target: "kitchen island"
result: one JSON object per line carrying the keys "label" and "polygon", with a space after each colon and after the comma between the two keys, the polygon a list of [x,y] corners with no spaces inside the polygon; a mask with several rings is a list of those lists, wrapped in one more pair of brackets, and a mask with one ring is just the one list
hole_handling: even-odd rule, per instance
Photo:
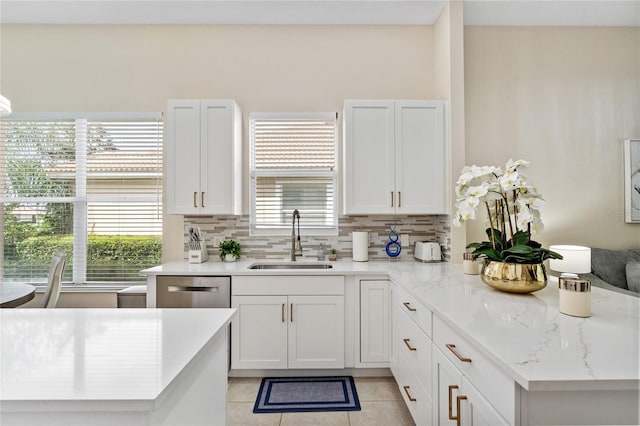
{"label": "kitchen island", "polygon": [[[492,371],[504,378],[505,387],[510,399],[485,395],[500,411],[507,424],[637,424],[640,420],[640,299],[594,287],[592,291],[592,316],[588,318],[570,317],[559,312],[557,284],[552,282],[543,290],[527,295],[517,295],[500,292],[485,285],[478,275],[464,275],[461,266],[444,263],[424,264],[412,261],[385,261],[353,262],[347,259],[331,263],[333,268],[318,270],[256,270],[247,268],[256,261],[248,259],[232,263],[212,261],[200,264],[177,261],[143,271],[147,275],[148,297],[153,298],[155,277],[159,275],[231,276],[235,276],[340,275],[345,277],[345,318],[351,318],[359,298],[347,296],[358,292],[358,279],[385,277],[432,314],[434,327],[425,331],[429,337],[434,336],[432,351],[445,351],[438,332],[449,330],[475,351]],[[345,346],[358,344],[359,333],[345,332]],[[491,377],[485,377],[488,388],[497,386]],[[426,392],[436,392],[436,379]],[[346,356],[345,367],[355,366]],[[482,370],[482,363],[472,363]]]}
{"label": "kitchen island", "polygon": [[229,309],[0,309],[0,373],[0,422],[3,426],[16,425],[183,425],[224,424],[226,419],[227,357],[228,346],[227,331],[235,310]]}

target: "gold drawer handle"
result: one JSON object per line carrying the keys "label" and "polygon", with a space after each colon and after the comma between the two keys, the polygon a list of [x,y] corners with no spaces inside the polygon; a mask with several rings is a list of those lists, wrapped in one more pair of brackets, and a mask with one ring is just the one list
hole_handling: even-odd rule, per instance
{"label": "gold drawer handle", "polygon": [[460,361],[464,362],[468,362],[471,363],[472,361],[472,359],[465,357],[461,356],[456,349],[456,346],[453,344],[447,344],[445,345]]}
{"label": "gold drawer handle", "polygon": [[391,191],[391,203],[390,207],[394,207],[394,193],[395,192]]}
{"label": "gold drawer handle", "polygon": [[205,193],[203,192],[201,192],[201,207],[205,208]]}
{"label": "gold drawer handle", "polygon": [[409,392],[410,386],[403,386],[403,389],[407,396],[410,402],[415,402],[418,400],[415,398],[413,398]]}
{"label": "gold drawer handle", "polygon": [[448,411],[449,419],[452,420],[456,420],[458,416],[453,416],[453,405],[452,401],[453,397],[452,396],[452,392],[454,389],[458,389],[458,385],[449,385],[448,388]]}
{"label": "gold drawer handle", "polygon": [[403,304],[409,311],[414,312],[416,311],[416,309],[411,307],[410,304],[410,302],[404,302]]}
{"label": "gold drawer handle", "polygon": [[282,322],[285,322],[285,305],[283,302],[281,312],[281,316]]}
{"label": "gold drawer handle", "polygon": [[398,206],[400,209],[402,202],[401,191],[398,191]]}
{"label": "gold drawer handle", "polygon": [[411,339],[406,338],[402,340],[410,351],[416,351],[417,349],[409,344],[410,340]]}

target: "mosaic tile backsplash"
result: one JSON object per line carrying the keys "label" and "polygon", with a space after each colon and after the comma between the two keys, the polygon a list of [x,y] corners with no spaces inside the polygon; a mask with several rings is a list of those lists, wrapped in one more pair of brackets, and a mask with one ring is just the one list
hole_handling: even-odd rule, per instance
{"label": "mosaic tile backsplash", "polygon": [[[411,215],[407,216],[339,216],[339,235],[328,236],[306,235],[303,228],[301,231],[301,240],[304,258],[315,258],[322,244],[327,254],[331,248],[335,248],[339,258],[352,258],[352,245],[351,232],[356,231],[369,231],[369,246],[368,255],[370,260],[381,260],[389,258],[385,251],[391,226],[395,226],[396,234],[409,234],[410,247],[402,247],[400,259],[412,258],[416,241],[434,241],[447,246],[443,251],[445,260],[449,261],[450,229],[450,219],[448,215]],[[189,227],[196,226],[200,228],[207,245],[207,250],[210,256],[219,256],[217,245],[213,243],[217,238],[234,239],[242,245],[244,257],[281,260],[290,257],[291,235],[279,236],[249,235],[249,215],[242,216],[184,217],[185,241],[185,259],[187,255],[187,235]]]}

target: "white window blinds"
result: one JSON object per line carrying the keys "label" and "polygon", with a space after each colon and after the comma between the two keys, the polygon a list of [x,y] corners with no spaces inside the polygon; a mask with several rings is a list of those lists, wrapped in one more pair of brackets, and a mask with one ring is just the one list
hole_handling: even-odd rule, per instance
{"label": "white window blinds", "polygon": [[278,234],[291,233],[292,211],[298,209],[301,215],[300,227],[306,229],[308,233],[337,233],[336,158],[336,113],[298,114],[253,113],[250,117],[251,159],[251,231]]}
{"label": "white window blinds", "polygon": [[91,118],[19,119],[3,120],[0,124],[0,162],[3,241],[2,271],[4,278],[34,282],[45,282],[52,253],[61,249],[69,256],[63,281],[77,284],[111,282],[124,283],[142,281],[138,270],[160,263],[162,223],[161,210],[162,148],[162,122],[160,118],[130,118],[125,114],[118,118],[101,119],[98,114]]}

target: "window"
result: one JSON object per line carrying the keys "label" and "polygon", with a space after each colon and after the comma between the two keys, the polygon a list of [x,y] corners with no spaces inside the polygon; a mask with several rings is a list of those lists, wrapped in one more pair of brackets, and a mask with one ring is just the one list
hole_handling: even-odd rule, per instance
{"label": "window", "polygon": [[252,113],[250,117],[251,173],[251,208],[250,227],[253,234],[270,234],[283,235],[291,232],[292,214],[295,209],[299,210],[301,216],[300,227],[305,229],[308,234],[337,234],[337,172],[336,113],[294,114]]}
{"label": "window", "polygon": [[87,114],[83,117],[65,116],[49,118],[28,117],[24,119],[12,117],[0,123],[0,204],[0,225],[3,229],[1,268],[3,279],[45,283],[52,254],[59,249],[68,255],[63,282],[78,284],[125,283],[144,281],[138,274],[141,269],[161,263],[162,218],[161,213],[162,143],[163,125],[159,114],[125,114],[111,118],[102,114]]}

